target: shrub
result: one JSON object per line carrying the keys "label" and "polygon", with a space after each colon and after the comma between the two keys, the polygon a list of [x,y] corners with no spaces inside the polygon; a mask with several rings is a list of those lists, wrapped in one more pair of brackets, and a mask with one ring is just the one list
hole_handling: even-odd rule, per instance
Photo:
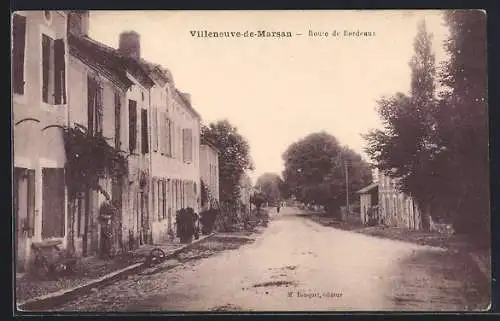
{"label": "shrub", "polygon": [[193,208],[187,207],[189,208],[184,208],[177,211],[176,216],[177,235],[180,239],[181,243],[191,243],[192,239],[196,232],[196,223],[198,216],[195,212]]}
{"label": "shrub", "polygon": [[218,214],[218,212],[215,208],[211,208],[211,209],[204,211],[200,213],[200,220],[202,224],[202,235],[206,235],[210,234],[213,230],[216,218]]}

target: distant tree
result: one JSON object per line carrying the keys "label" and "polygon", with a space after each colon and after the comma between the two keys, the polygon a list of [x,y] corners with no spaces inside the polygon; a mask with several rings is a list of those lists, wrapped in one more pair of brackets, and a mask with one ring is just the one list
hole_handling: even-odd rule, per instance
{"label": "distant tree", "polygon": [[261,191],[265,196],[267,201],[274,203],[283,198],[282,191],[283,191],[284,183],[280,176],[274,173],[263,173],[257,180],[255,187]]}
{"label": "distant tree", "polygon": [[[326,206],[339,206],[345,203],[346,195],[345,170],[345,163],[349,172],[349,188],[351,192],[371,182],[371,170],[369,166],[361,157],[351,150],[345,147],[341,147],[335,137],[325,132],[311,134],[300,140],[290,145],[283,155],[285,163],[285,169],[283,173],[284,180],[291,194],[295,195],[297,200],[305,203]],[[351,198],[355,197],[354,193],[350,193]]]}
{"label": "distant tree", "polygon": [[219,195],[221,202],[225,202],[234,204],[238,201],[240,194],[239,184],[242,174],[247,170],[253,170],[253,166],[250,154],[250,147],[248,142],[228,120],[221,120],[202,127],[201,134],[201,142],[209,142],[219,149],[220,153],[219,158],[219,180],[220,188]]}
{"label": "distant tree", "polygon": [[257,209],[257,211],[260,211],[261,207],[266,201],[266,197],[263,193],[259,192],[257,192],[252,195],[251,196],[250,201]]}

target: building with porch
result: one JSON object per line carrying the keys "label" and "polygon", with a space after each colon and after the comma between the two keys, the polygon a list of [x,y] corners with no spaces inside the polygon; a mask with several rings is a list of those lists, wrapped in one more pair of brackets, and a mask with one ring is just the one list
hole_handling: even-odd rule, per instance
{"label": "building with porch", "polygon": [[378,206],[378,197],[379,192],[377,183],[373,183],[357,191],[356,194],[358,194],[360,198],[360,222],[363,224],[367,224],[373,222],[378,222],[378,215],[376,207]]}
{"label": "building with porch", "polygon": [[379,186],[378,190],[379,192],[379,217],[380,223],[391,226],[407,228],[413,230],[418,230],[422,229],[422,218],[421,211],[416,201],[409,195],[400,191],[397,186],[397,179],[392,178],[381,172],[379,172],[378,182]]}

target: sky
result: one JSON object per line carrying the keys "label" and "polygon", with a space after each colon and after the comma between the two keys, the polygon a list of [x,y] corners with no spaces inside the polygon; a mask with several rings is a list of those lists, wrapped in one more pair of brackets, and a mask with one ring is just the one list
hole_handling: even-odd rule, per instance
{"label": "sky", "polygon": [[[341,144],[349,146],[369,161],[364,151],[365,142],[360,135],[374,128],[380,128],[381,123],[375,109],[377,99],[399,92],[408,93],[410,85],[410,71],[408,63],[413,53],[413,43],[419,20],[425,19],[428,30],[432,35],[437,62],[447,59],[441,45],[448,35],[440,11],[431,10],[421,11],[365,11],[90,11],[90,37],[117,49],[120,32],[134,30],[141,35],[141,57],[171,70],[177,89],[191,94],[193,107],[201,114],[204,124],[227,118],[249,142],[255,170],[250,175],[253,181],[266,171],[281,174],[284,164],[281,156],[290,144],[314,132],[325,131],[335,136]],[[191,31],[241,32],[262,30],[292,32],[292,38],[220,38],[192,37]],[[372,37],[344,37],[344,30],[374,32]],[[329,36],[310,36],[310,32],[327,32]],[[341,34],[337,37],[331,36],[334,29]]]}

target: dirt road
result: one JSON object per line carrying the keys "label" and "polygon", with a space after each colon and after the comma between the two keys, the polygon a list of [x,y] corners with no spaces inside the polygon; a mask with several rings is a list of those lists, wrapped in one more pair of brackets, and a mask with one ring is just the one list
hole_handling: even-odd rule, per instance
{"label": "dirt road", "polygon": [[251,243],[198,260],[192,260],[164,271],[149,275],[135,275],[57,308],[66,311],[255,311],[317,311],[321,310],[348,311],[385,311],[389,310],[408,311],[462,311],[486,309],[489,303],[489,292],[477,267],[462,255],[450,253],[438,248],[425,247],[396,241],[382,239],[325,227],[298,215],[300,211],[294,208],[284,208],[279,215],[272,213],[272,219],[266,230]]}

